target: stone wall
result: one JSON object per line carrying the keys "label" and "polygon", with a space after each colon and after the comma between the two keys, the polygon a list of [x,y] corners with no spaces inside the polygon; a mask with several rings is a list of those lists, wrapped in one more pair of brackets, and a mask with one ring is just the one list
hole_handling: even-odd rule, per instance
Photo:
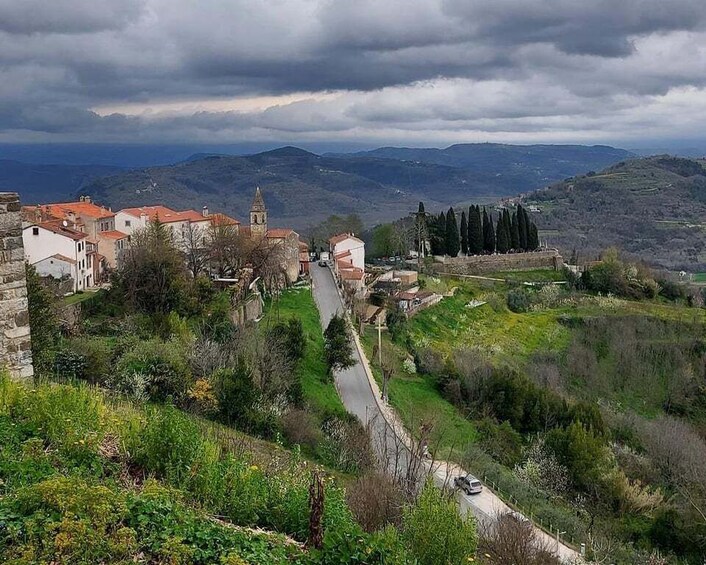
{"label": "stone wall", "polygon": [[21,211],[18,193],[0,192],[0,363],[5,366],[14,378],[27,378],[33,375],[26,280],[25,273],[25,261],[22,234]]}
{"label": "stone wall", "polygon": [[563,259],[556,249],[536,252],[473,256],[446,257],[434,263],[434,268],[437,272],[452,274],[482,274],[500,271],[509,271],[548,268],[559,270],[563,265]]}
{"label": "stone wall", "polygon": [[236,326],[241,326],[247,322],[255,321],[261,318],[263,314],[263,303],[259,293],[254,293],[249,295],[246,299],[233,308],[231,312],[231,319]]}

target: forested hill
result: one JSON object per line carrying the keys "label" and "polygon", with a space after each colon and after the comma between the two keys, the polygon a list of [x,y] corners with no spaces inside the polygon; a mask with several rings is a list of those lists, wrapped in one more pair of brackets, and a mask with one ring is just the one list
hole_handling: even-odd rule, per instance
{"label": "forested hill", "polygon": [[641,257],[649,263],[666,268],[698,272],[706,270],[706,171],[704,160],[686,159],[667,156],[657,156],[621,162],[598,173],[571,178],[525,196],[526,204],[536,204],[541,211],[535,215],[542,239],[559,246],[567,258],[574,248],[585,258],[609,246],[615,246]]}
{"label": "forested hill", "polygon": [[[360,214],[367,223],[397,218],[415,210],[418,200],[424,200],[430,209],[439,209],[480,197],[511,195],[542,186],[564,177],[612,163],[629,155],[626,151],[604,147],[558,146],[504,146],[483,144],[466,147],[485,152],[473,160],[459,160],[448,163],[365,154],[317,155],[292,146],[248,156],[208,155],[195,157],[171,166],[151,167],[97,180],[83,191],[113,208],[158,203],[177,208],[201,208],[204,204],[242,218],[248,213],[255,185],[262,188],[273,223],[301,228],[317,223],[331,214]],[[488,148],[506,156],[498,160]]]}
{"label": "forested hill", "polygon": [[34,164],[5,159],[0,159],[0,191],[19,192],[23,203],[55,202],[72,198],[88,184],[98,178],[119,173],[123,170],[119,167],[103,165]]}
{"label": "forested hill", "polygon": [[514,145],[490,143],[477,143],[475,144],[456,144],[443,149],[424,148],[383,147],[371,151],[354,153],[353,156],[394,159],[441,165],[471,170],[479,174],[490,174],[517,180],[524,179],[522,182],[531,184],[533,188],[580,173],[601,169],[635,155],[625,150],[603,145],[588,146],[580,145]]}

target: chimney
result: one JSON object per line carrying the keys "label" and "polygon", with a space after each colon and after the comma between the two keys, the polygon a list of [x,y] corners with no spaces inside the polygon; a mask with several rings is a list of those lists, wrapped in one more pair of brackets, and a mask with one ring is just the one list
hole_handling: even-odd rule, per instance
{"label": "chimney", "polygon": [[204,217],[208,217],[209,215],[209,213],[208,206],[204,205],[202,211],[203,218]]}

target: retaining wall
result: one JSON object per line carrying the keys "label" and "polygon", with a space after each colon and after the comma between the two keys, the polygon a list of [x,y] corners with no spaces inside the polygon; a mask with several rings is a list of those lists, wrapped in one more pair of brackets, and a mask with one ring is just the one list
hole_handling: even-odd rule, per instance
{"label": "retaining wall", "polygon": [[556,249],[535,252],[488,255],[435,258],[434,269],[439,272],[453,274],[481,274],[502,271],[513,271],[546,268],[557,270],[561,269],[563,265],[563,259]]}

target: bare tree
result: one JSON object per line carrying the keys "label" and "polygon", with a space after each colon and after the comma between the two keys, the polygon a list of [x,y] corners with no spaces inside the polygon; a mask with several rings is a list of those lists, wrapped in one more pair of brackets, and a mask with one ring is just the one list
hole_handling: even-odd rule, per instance
{"label": "bare tree", "polygon": [[553,553],[549,543],[543,540],[538,536],[537,531],[530,522],[513,513],[506,512],[497,515],[495,520],[481,523],[480,528],[479,553],[485,555],[485,562],[495,565],[515,565],[521,563],[525,565],[558,565],[562,562]]}
{"label": "bare tree", "polygon": [[208,252],[206,234],[206,230],[202,227],[194,223],[189,222],[182,234],[181,246],[185,256],[188,268],[194,279],[207,270],[208,263]]}
{"label": "bare tree", "polygon": [[239,234],[236,226],[222,223],[212,223],[206,234],[208,250],[208,261],[211,271],[222,277],[235,277],[244,265],[249,239]]}

